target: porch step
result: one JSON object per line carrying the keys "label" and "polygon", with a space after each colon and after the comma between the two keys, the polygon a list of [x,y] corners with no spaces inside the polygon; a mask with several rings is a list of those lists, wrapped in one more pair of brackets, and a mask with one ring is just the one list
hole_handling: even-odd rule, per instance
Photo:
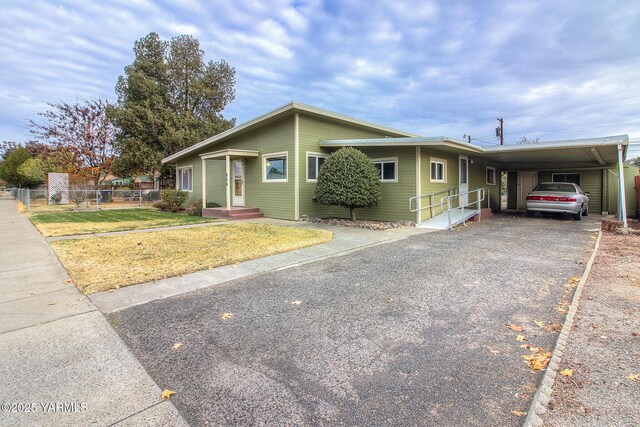
{"label": "porch step", "polygon": [[260,212],[260,208],[250,208],[234,207],[230,209],[219,207],[221,208],[204,208],[202,214],[203,217],[207,217],[236,220],[237,219],[246,219],[261,218],[265,215]]}

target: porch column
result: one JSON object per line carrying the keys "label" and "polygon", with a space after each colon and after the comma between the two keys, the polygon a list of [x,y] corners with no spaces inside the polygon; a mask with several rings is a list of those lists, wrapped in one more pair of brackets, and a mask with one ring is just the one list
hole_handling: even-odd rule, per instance
{"label": "porch column", "polygon": [[204,158],[202,160],[202,205],[203,209],[206,208],[206,202],[207,204],[206,197],[206,162]]}
{"label": "porch column", "polygon": [[627,218],[626,203],[626,199],[624,177],[624,170],[623,159],[622,155],[623,149],[621,144],[619,144],[618,147],[619,186],[619,195],[618,208],[619,212],[617,216],[623,221],[623,227],[626,228],[628,227]]}
{"label": "porch column", "polygon": [[226,184],[225,188],[226,192],[226,205],[228,210],[232,209],[231,208],[230,187],[230,156],[226,154],[225,158],[226,180]]}

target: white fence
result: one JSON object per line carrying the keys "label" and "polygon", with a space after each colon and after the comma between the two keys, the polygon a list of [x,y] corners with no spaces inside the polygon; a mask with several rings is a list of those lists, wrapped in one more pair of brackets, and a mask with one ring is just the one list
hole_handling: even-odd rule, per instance
{"label": "white fence", "polygon": [[33,210],[40,207],[57,206],[71,208],[125,207],[140,206],[144,206],[151,205],[160,199],[160,191],[156,190],[97,190],[75,189],[71,188],[67,191],[53,192],[45,190],[15,189],[12,190],[13,196],[26,206],[27,210]]}

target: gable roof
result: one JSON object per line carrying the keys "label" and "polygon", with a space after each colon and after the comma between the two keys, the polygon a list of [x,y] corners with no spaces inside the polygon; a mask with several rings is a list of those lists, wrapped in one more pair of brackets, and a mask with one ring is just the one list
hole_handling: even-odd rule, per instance
{"label": "gable roof", "polygon": [[228,130],[204,140],[189,147],[162,159],[162,164],[174,161],[191,153],[200,149],[245,132],[262,125],[290,114],[301,113],[333,121],[346,123],[360,127],[380,131],[394,137],[412,137],[417,135],[386,127],[370,122],[298,102],[293,101]]}

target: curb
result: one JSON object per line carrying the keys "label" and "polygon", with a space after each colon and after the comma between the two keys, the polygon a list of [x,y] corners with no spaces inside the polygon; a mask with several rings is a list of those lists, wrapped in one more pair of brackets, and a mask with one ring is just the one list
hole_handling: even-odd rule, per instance
{"label": "curb", "polygon": [[592,252],[580,281],[577,286],[561,332],[557,339],[551,358],[544,375],[529,408],[527,417],[524,422],[523,427],[539,427],[544,425],[542,417],[547,411],[547,406],[553,391],[553,387],[555,379],[558,373],[558,367],[565,350],[574,319],[578,309],[581,295],[598,251],[602,233],[600,229]]}

